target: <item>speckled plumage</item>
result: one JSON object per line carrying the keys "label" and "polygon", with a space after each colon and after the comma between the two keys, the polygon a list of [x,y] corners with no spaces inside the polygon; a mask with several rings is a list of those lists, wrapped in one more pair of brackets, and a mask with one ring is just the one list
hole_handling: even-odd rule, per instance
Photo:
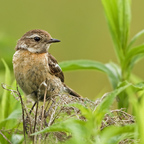
{"label": "speckled plumage", "polygon": [[[48,50],[51,43],[55,42],[59,42],[58,40],[54,39],[51,38],[50,34],[42,30],[32,30],[23,35],[23,36],[18,42],[16,47],[16,51],[13,57],[13,67],[16,80],[21,89],[22,89],[27,96],[31,96],[36,102],[38,94],[39,96],[39,100],[43,100],[44,95],[46,87],[44,83],[46,82],[47,88],[47,97],[64,92],[66,92],[74,96],[80,97],[79,96],[79,95],[71,89],[64,84],[64,77],[63,73],[56,60],[52,55],[48,53]],[[35,41],[35,37],[39,37],[40,39],[39,41]]]}

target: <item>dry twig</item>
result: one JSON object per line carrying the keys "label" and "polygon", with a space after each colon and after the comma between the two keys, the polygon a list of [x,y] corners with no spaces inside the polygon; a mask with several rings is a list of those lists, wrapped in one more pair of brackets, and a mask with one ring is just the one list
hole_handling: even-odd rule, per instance
{"label": "dry twig", "polygon": [[0,131],[0,133],[3,137],[8,143],[12,144],[6,136]]}

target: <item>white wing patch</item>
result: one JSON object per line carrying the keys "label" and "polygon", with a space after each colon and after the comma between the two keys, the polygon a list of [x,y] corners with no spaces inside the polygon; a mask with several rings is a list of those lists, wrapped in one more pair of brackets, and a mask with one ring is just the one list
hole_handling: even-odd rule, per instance
{"label": "white wing patch", "polygon": [[61,67],[57,64],[55,64],[55,67],[60,69],[61,71]]}

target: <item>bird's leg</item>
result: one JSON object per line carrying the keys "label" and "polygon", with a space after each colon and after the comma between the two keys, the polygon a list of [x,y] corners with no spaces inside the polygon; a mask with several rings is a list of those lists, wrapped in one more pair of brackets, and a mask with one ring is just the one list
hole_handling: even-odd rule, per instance
{"label": "bird's leg", "polygon": [[37,100],[33,105],[30,111],[29,112],[30,115],[31,113],[32,112],[34,108],[37,103]]}
{"label": "bird's leg", "polygon": [[[28,130],[29,128],[28,124],[30,119],[28,114],[25,120],[25,124],[26,134],[28,134]],[[29,112],[29,114],[31,114],[34,108],[37,103],[37,100],[33,105]],[[32,131],[31,130],[31,132],[32,132]]]}
{"label": "bird's leg", "polygon": [[[25,121],[26,134],[28,134],[29,126],[28,125],[30,122],[30,115],[27,115]],[[35,101],[35,102],[29,112],[29,114],[31,114],[35,106],[38,102],[39,101]],[[38,95],[36,94],[38,93],[34,92],[29,96],[34,95]],[[33,131],[30,129],[31,132],[30,133]]]}

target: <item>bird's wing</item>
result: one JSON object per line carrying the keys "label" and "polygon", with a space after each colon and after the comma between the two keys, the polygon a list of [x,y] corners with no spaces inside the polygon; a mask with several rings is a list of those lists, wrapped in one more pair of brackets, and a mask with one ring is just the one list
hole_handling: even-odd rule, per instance
{"label": "bird's wing", "polygon": [[[60,78],[62,82],[64,82],[64,75],[59,65],[58,64],[57,60],[49,53],[48,54],[48,63],[50,70],[50,72],[51,74],[56,76],[56,77]],[[82,97],[73,90],[67,86],[63,83],[63,84],[65,88],[65,91],[69,93],[71,95],[77,97]]]}
{"label": "bird's wing", "polygon": [[48,54],[48,64],[50,69],[50,73],[53,75],[54,75],[59,78],[60,78],[63,83],[64,81],[64,75],[59,65],[58,64],[57,60],[49,53]]}

